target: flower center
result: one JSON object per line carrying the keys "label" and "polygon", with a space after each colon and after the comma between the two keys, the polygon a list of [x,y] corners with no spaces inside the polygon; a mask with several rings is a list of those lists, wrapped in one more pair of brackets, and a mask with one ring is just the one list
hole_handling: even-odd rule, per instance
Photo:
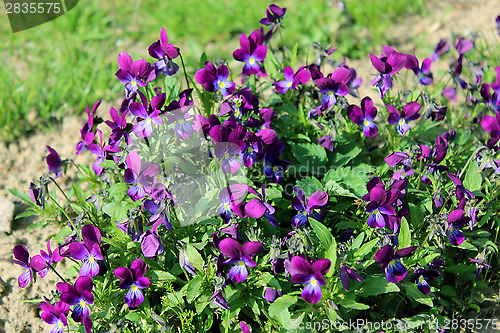
{"label": "flower center", "polygon": [[289,88],[292,86],[293,82],[288,82],[287,87],[288,85],[288,89]]}
{"label": "flower center", "polygon": [[315,286],[317,284],[317,280],[314,278],[312,278],[309,283],[313,286]]}
{"label": "flower center", "polygon": [[61,328],[63,327],[63,324],[60,320],[58,323],[58,327]]}
{"label": "flower center", "polygon": [[423,283],[425,279],[423,278],[425,277],[421,276],[419,278],[419,283]]}
{"label": "flower center", "polygon": [[131,286],[131,290],[134,292],[136,292],[138,288],[135,284]]}
{"label": "flower center", "polygon": [[237,264],[240,266],[244,266],[246,264],[242,261],[241,261]]}
{"label": "flower center", "polygon": [[229,158],[229,154],[227,152],[223,154],[223,158],[228,159]]}
{"label": "flower center", "polygon": [[151,118],[147,118],[146,121],[146,122],[148,125],[151,124],[152,120]]}
{"label": "flower center", "polygon": [[183,119],[179,119],[178,122],[180,124],[182,124],[186,121]]}
{"label": "flower center", "polygon": [[134,80],[133,80],[129,83],[133,86],[131,87],[137,87],[137,82]]}
{"label": "flower center", "polygon": [[249,153],[252,153],[254,151],[253,147],[249,147],[248,150]]}
{"label": "flower center", "polygon": [[250,65],[254,65],[256,61],[255,60],[252,56],[249,60]]}
{"label": "flower center", "polygon": [[86,304],[84,300],[80,300],[79,305],[81,305],[79,306],[83,308],[87,305]]}
{"label": "flower center", "polygon": [[380,210],[379,212],[379,209],[375,209],[373,212],[373,214],[379,214]]}
{"label": "flower center", "polygon": [[229,210],[229,203],[225,203],[224,205],[224,209],[227,210]]}
{"label": "flower center", "polygon": [[92,256],[90,256],[88,260],[89,260],[90,263],[94,263],[95,262],[95,258]]}
{"label": "flower center", "polygon": [[328,92],[328,96],[331,96],[329,97],[333,96],[334,92],[333,94],[333,91],[330,91]]}
{"label": "flower center", "polygon": [[306,216],[307,216],[307,212],[305,211],[303,211],[302,214]]}
{"label": "flower center", "polygon": [[223,81],[219,81],[218,86],[220,88],[224,88],[225,87],[225,83]]}
{"label": "flower center", "polygon": [[368,120],[364,120],[363,124],[365,125],[363,126],[368,126],[369,125],[369,121]]}
{"label": "flower center", "polygon": [[277,172],[278,170],[276,166],[275,166],[272,168],[273,172]]}
{"label": "flower center", "polygon": [[400,118],[399,125],[404,125],[405,123],[405,119],[401,119]]}

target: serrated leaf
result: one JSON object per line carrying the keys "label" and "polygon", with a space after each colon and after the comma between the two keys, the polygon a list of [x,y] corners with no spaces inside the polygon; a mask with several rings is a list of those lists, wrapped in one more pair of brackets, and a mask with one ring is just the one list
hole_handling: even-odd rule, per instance
{"label": "serrated leaf", "polygon": [[359,288],[360,295],[363,297],[373,296],[392,292],[396,292],[400,291],[399,287],[395,284],[387,281],[385,276],[380,275],[378,276],[366,278]]}
{"label": "serrated leaf", "polygon": [[323,188],[321,183],[317,178],[313,177],[307,177],[298,181],[297,182],[297,187],[301,188],[303,190],[306,197],[310,197],[314,192],[322,190]]}
{"label": "serrated leaf", "polygon": [[328,228],[327,228],[321,223],[312,218],[309,218],[309,220],[310,224],[321,243],[325,251],[329,250],[333,242],[333,236]]}
{"label": "serrated leaf", "polygon": [[278,298],[270,305],[268,310],[271,317],[273,317],[277,315],[297,302],[297,297],[295,296],[285,295]]}
{"label": "serrated leaf", "polygon": [[401,248],[405,248],[411,246],[411,233],[410,231],[408,222],[404,216],[401,221],[400,233],[399,238],[399,247]]}

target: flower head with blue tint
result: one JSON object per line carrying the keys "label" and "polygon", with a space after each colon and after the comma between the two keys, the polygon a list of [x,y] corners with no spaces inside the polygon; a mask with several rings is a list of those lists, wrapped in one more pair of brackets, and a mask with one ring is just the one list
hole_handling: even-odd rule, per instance
{"label": "flower head with blue tint", "polygon": [[46,157],[46,161],[48,166],[49,171],[55,174],[55,178],[58,178],[62,173],[63,162],[56,151],[52,148],[50,146],[46,146],[47,150],[49,151],[49,155]]}
{"label": "flower head with blue tint", "polygon": [[141,290],[149,287],[151,281],[146,277],[144,276],[147,270],[146,264],[144,260],[140,258],[133,261],[130,269],[126,267],[119,267],[113,271],[118,280],[120,280],[119,289],[128,289],[127,293],[125,297],[125,301],[129,307],[134,308],[140,305],[144,300],[144,296]]}
{"label": "flower head with blue tint", "polygon": [[305,259],[299,256],[295,256],[290,260],[285,260],[284,264],[286,269],[291,275],[291,281],[298,284],[305,284],[302,294],[303,299],[308,303],[312,303],[314,304],[318,303],[322,296],[321,286],[325,286],[325,280],[324,276],[329,270],[331,266],[331,261],[327,259],[319,259],[311,263],[310,263]]}
{"label": "flower head with blue tint", "polygon": [[224,96],[230,95],[234,92],[235,88],[235,83],[228,80],[229,74],[228,69],[226,65],[220,65],[217,69],[214,64],[208,61],[207,61],[204,68],[199,69],[195,74],[195,78],[196,82],[204,86],[205,90],[209,92],[214,92],[219,91]]}
{"label": "flower head with blue tint", "polygon": [[417,78],[419,83],[426,86],[432,84],[433,80],[433,75],[430,71],[430,67],[433,61],[429,58],[424,59],[422,63],[422,67],[420,67],[418,59],[413,55],[405,55],[407,56],[405,67],[413,71]]}
{"label": "flower head with blue tint", "polygon": [[467,216],[463,209],[456,209],[449,213],[448,220],[448,234],[450,243],[455,246],[460,246],[463,242],[465,240],[465,236],[459,228],[460,228],[466,225],[470,222],[471,218]]}
{"label": "flower head with blue tint", "polygon": [[40,315],[43,321],[50,325],[54,325],[50,333],[63,333],[64,329],[67,325],[67,317],[69,313],[69,305],[64,302],[60,301],[53,305],[47,302],[42,302],[38,305],[42,311]]}
{"label": "flower head with blue tint", "polygon": [[356,281],[363,282],[363,280],[359,274],[355,271],[347,266],[343,264],[340,267],[340,279],[343,287],[346,292],[350,291],[349,290],[349,280],[352,279]]}
{"label": "flower head with blue tint", "polygon": [[402,111],[398,110],[395,106],[388,104],[384,104],[390,113],[388,119],[388,123],[392,125],[397,124],[397,130],[400,135],[403,136],[409,131],[411,127],[408,123],[410,121],[414,121],[420,117],[419,111],[421,107],[420,103],[416,102],[408,102],[402,109]]}
{"label": "flower head with blue tint", "polygon": [[385,245],[375,254],[374,259],[375,262],[382,264],[382,270],[385,270],[386,274],[386,279],[390,282],[397,283],[404,279],[407,274],[407,270],[405,266],[401,262],[400,258],[405,257],[411,256],[418,246],[412,246],[405,248],[399,249],[394,253],[394,248],[390,245]]}
{"label": "flower head with blue tint", "polygon": [[243,32],[240,36],[240,49],[238,49],[233,52],[233,56],[235,60],[246,63],[243,68],[242,73],[244,75],[258,74],[265,75],[264,69],[261,69],[261,63],[264,61],[267,54],[267,47],[262,44],[263,41],[258,29],[247,37]]}
{"label": "flower head with blue tint", "polygon": [[276,81],[275,83],[276,91],[282,94],[286,93],[288,90],[292,90],[296,88],[299,84],[303,85],[309,81],[311,77],[310,73],[306,66],[301,66],[295,74],[291,66],[287,66],[284,70],[284,76],[285,80],[281,81]]}
{"label": "flower head with blue tint", "polygon": [[15,259],[12,260],[13,263],[19,265],[26,270],[18,277],[18,284],[20,288],[25,288],[29,283],[33,281],[33,273],[39,270],[43,269],[47,267],[45,260],[39,255],[37,255],[30,259],[29,253],[27,249],[24,245],[18,245],[13,248],[13,252]]}
{"label": "flower head with blue tint", "polygon": [[61,282],[56,285],[57,289],[61,294],[60,299],[69,305],[76,305],[73,309],[71,317],[77,322],[82,322],[82,320],[90,315],[90,310],[89,305],[93,304],[94,300],[94,295],[92,294],[92,290],[94,285],[92,279],[88,276],[80,276],[76,281],[74,285],[67,283]]}
{"label": "flower head with blue tint", "polygon": [[361,102],[361,108],[355,105],[349,105],[347,109],[347,116],[356,124],[363,127],[363,133],[365,137],[372,137],[376,136],[378,132],[378,128],[374,121],[377,114],[377,110],[372,101],[370,97],[364,97]]}
{"label": "flower head with blue tint", "polygon": [[101,240],[100,230],[93,226],[88,224],[83,227],[82,230],[83,243],[74,242],[69,245],[69,250],[71,257],[77,260],[82,260],[83,262],[79,272],[79,276],[88,276],[92,277],[98,274],[100,267],[98,261],[103,259],[100,246]]}
{"label": "flower head with blue tint", "polygon": [[130,55],[126,53],[122,53],[118,55],[118,63],[120,68],[115,74],[118,79],[125,84],[125,91],[126,99],[130,99],[134,97],[139,90],[139,87],[145,87],[147,83],[153,80],[156,76],[155,72],[150,63],[143,59],[134,61]]}
{"label": "flower head with blue tint", "polygon": [[382,99],[388,91],[393,86],[392,79],[392,75],[396,74],[404,67],[406,60],[406,56],[402,54],[395,51],[390,47],[387,46],[383,48],[384,54],[379,58],[374,55],[370,54],[370,59],[372,64],[375,68],[380,74],[378,75],[371,81],[371,85],[376,87],[380,94]]}
{"label": "flower head with blue tint", "polygon": [[320,78],[313,81],[319,89],[319,92],[324,94],[321,100],[321,107],[326,109],[336,104],[337,96],[343,96],[348,95],[350,91],[347,85],[351,78],[351,73],[348,69],[343,67],[338,67],[333,73],[326,77]]}
{"label": "flower head with blue tint", "polygon": [[292,220],[296,228],[297,227],[308,222],[309,217],[313,218],[319,221],[321,220],[321,214],[317,210],[326,206],[329,198],[327,193],[323,191],[315,191],[307,200],[303,190],[297,187],[292,188],[297,196],[292,199],[292,207],[299,213],[292,217]]}
{"label": "flower head with blue tint", "polygon": [[148,50],[150,56],[154,58],[159,60],[155,62],[154,67],[156,75],[160,72],[168,76],[174,75],[178,72],[179,66],[171,60],[177,57],[179,53],[176,47],[168,42],[168,37],[165,28],[162,28],[160,34],[160,39],[152,44],[150,46]]}
{"label": "flower head with blue tint", "polygon": [[160,115],[161,111],[159,110],[153,110],[150,114],[142,104],[137,102],[131,103],[129,108],[131,113],[140,119],[133,127],[132,129],[134,133],[138,138],[142,138],[147,137],[151,135],[153,131],[153,125],[162,125],[162,119]]}
{"label": "flower head with blue tint", "polygon": [[128,196],[133,200],[136,201],[145,197],[147,192],[150,191],[155,183],[155,177],[161,173],[161,168],[158,164],[151,162],[142,162],[136,150],[132,150],[128,155],[126,161],[127,169],[125,170],[124,177],[125,182],[132,185],[127,192]]}
{"label": "flower head with blue tint", "polygon": [[410,279],[413,282],[417,281],[417,287],[420,292],[425,295],[429,295],[431,291],[431,288],[428,282],[431,279],[433,279],[441,275],[439,271],[435,269],[431,269],[425,270],[422,268],[420,268],[416,270],[414,274]]}
{"label": "flower head with blue tint", "polygon": [[286,12],[286,8],[282,8],[272,3],[266,11],[266,17],[258,21],[262,24],[267,26],[275,24],[280,24]]}
{"label": "flower head with blue tint", "polygon": [[262,196],[257,192],[251,188],[249,188],[250,192],[259,198],[253,198],[245,205],[244,209],[247,216],[252,218],[257,219],[265,215],[267,219],[270,224],[276,227],[278,224],[278,222],[274,216],[275,210],[276,209],[266,202],[265,193],[265,188],[266,187],[262,186]]}
{"label": "flower head with blue tint", "polygon": [[239,283],[243,281],[247,278],[248,274],[247,266],[250,267],[254,267],[258,264],[251,258],[264,250],[261,242],[247,242],[241,245],[235,240],[231,238],[226,238],[219,242],[219,248],[223,254],[230,258],[223,263],[226,264],[235,264],[230,270],[228,274],[229,278],[235,283]]}
{"label": "flower head with blue tint", "polygon": [[488,248],[488,246],[486,246],[484,250],[477,255],[474,259],[469,257],[469,261],[470,260],[476,264],[476,278],[479,278],[480,274],[484,267],[493,268],[486,262],[488,254],[492,253],[491,252]]}

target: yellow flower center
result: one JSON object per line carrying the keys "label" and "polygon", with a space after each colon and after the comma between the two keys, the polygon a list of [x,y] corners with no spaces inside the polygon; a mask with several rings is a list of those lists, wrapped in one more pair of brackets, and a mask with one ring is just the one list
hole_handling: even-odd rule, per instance
{"label": "yellow flower center", "polygon": [[313,277],[310,281],[310,283],[313,287],[314,286],[317,284],[317,280],[314,278]]}
{"label": "yellow flower center", "polygon": [[228,159],[229,158],[229,154],[226,152],[225,154],[224,152],[223,158]]}
{"label": "yellow flower center", "polygon": [[333,92],[331,91],[329,91],[328,94],[329,96],[333,96]]}
{"label": "yellow flower center", "polygon": [[60,320],[58,323],[58,327],[61,328],[63,327],[63,324]]}
{"label": "yellow flower center", "polygon": [[376,208],[373,212],[373,214],[379,214],[379,210],[377,209]]}
{"label": "yellow flower center", "polygon": [[151,118],[147,118],[146,121],[147,124],[149,124],[153,121],[152,120]]}
{"label": "yellow flower center", "polygon": [[178,120],[179,125],[180,124],[182,124],[186,121],[183,119],[182,119]]}
{"label": "yellow flower center", "polygon": [[248,150],[249,153],[252,153],[254,149],[252,148],[254,147],[249,147]]}
{"label": "yellow flower center", "polygon": [[84,308],[86,305],[85,301],[83,300],[82,299],[79,303],[80,307]]}
{"label": "yellow flower center", "polygon": [[220,81],[219,80],[218,87],[220,88],[224,88],[225,86],[224,82]]}
{"label": "yellow flower center", "polygon": [[404,119],[400,119],[399,124],[400,125],[404,125],[405,124],[405,120]]}
{"label": "yellow flower center", "polygon": [[255,62],[255,60],[252,56],[249,60],[249,62],[252,66]]}
{"label": "yellow flower center", "polygon": [[287,84],[288,88],[290,88],[292,86],[293,82],[290,82]]}
{"label": "yellow flower center", "polygon": [[241,261],[237,264],[240,266],[244,266],[245,265],[243,261]]}
{"label": "yellow flower center", "polygon": [[363,126],[368,126],[369,125],[369,121],[368,120],[364,120],[363,124],[365,125]]}
{"label": "yellow flower center", "polygon": [[424,277],[422,276],[419,277],[419,282],[422,283],[424,282]]}
{"label": "yellow flower center", "polygon": [[241,113],[238,107],[235,111],[235,115],[236,117],[240,117]]}
{"label": "yellow flower center", "polygon": [[224,209],[227,210],[229,210],[229,203],[225,203],[224,205]]}
{"label": "yellow flower center", "polygon": [[137,82],[134,80],[133,80],[130,82],[133,87],[137,87]]}
{"label": "yellow flower center", "polygon": [[94,263],[95,262],[95,258],[92,256],[90,256],[88,260],[89,260],[90,263]]}
{"label": "yellow flower center", "polygon": [[307,216],[307,212],[305,211],[303,211],[302,214],[306,216]]}
{"label": "yellow flower center", "polygon": [[131,288],[132,291],[135,292],[137,291],[138,287],[136,285],[132,285]]}
{"label": "yellow flower center", "polygon": [[278,170],[276,166],[275,166],[272,168],[273,172],[277,172]]}

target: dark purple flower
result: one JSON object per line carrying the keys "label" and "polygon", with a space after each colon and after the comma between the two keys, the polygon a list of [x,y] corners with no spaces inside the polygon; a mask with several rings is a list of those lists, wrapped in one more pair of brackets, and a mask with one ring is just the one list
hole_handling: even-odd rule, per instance
{"label": "dark purple flower", "polygon": [[148,52],[150,56],[156,59],[159,59],[154,65],[156,75],[161,72],[168,76],[175,75],[178,71],[179,66],[171,60],[178,56],[178,52],[177,48],[173,45],[168,43],[168,37],[165,28],[162,27],[159,40],[150,45]]}
{"label": "dark purple flower", "polygon": [[42,211],[44,209],[45,203],[43,192],[43,188],[37,186],[32,182],[30,182],[29,190],[29,194],[30,198],[36,205],[41,207]]}
{"label": "dark purple flower", "polygon": [[86,110],[88,118],[87,122],[83,126],[80,131],[82,141],[79,142],[76,147],[76,155],[79,155],[88,145],[92,143],[95,137],[95,133],[94,122],[95,113],[100,105],[102,100],[98,100],[93,106],[91,110],[86,106]]}
{"label": "dark purple flower", "polygon": [[265,292],[264,293],[264,298],[265,298],[267,302],[272,303],[278,298],[284,295],[283,294],[280,290],[279,290],[272,288],[266,288]]}
{"label": "dark purple flower", "polygon": [[306,199],[304,191],[298,187],[294,187],[293,190],[297,196],[292,199],[292,207],[299,212],[298,214],[292,217],[292,220],[296,228],[297,227],[308,222],[308,218],[311,217],[317,220],[321,220],[321,214],[316,210],[327,205],[329,197],[327,193],[322,191],[317,191],[312,194],[308,199]]}
{"label": "dark purple flower", "polygon": [[114,107],[110,107],[110,115],[112,120],[107,120],[106,123],[111,129],[112,131],[110,135],[110,145],[115,146],[119,145],[121,139],[124,138],[126,144],[129,145],[133,142],[132,141],[127,130],[127,122],[126,117],[128,113],[124,112],[123,114],[119,115],[117,111]]}
{"label": "dark purple flower", "polygon": [[167,115],[168,119],[167,124],[168,125],[175,123],[175,128],[174,128],[176,135],[179,140],[185,140],[190,139],[194,131],[194,125],[188,120],[191,116],[189,112],[194,104],[194,101],[189,99],[192,89],[186,89],[179,94],[179,101],[175,100],[170,103],[165,109],[168,111]]}
{"label": "dark purple flower", "polygon": [[281,81],[276,81],[275,83],[276,91],[282,94],[286,93],[288,90],[292,90],[296,88],[300,84],[305,84],[311,79],[311,75],[309,71],[306,66],[301,66],[295,74],[291,66],[287,66],[284,70],[284,76],[285,80]]}
{"label": "dark purple flower", "polygon": [[231,130],[226,124],[224,124],[213,126],[208,133],[215,143],[214,148],[215,157],[221,159],[222,169],[224,172],[232,174],[239,170],[242,160],[241,152],[242,152],[246,145],[242,139],[244,138],[247,131],[243,125],[239,125]]}
{"label": "dark purple flower", "polygon": [[365,137],[373,137],[377,135],[378,131],[378,127],[373,121],[377,114],[377,110],[373,104],[373,102],[370,97],[364,97],[361,102],[361,109],[356,105],[349,105],[347,109],[347,116],[356,124],[363,127],[363,133]]}
{"label": "dark purple flower", "polygon": [[[54,262],[60,261],[58,256],[56,252],[52,252],[50,245],[50,239],[48,239],[47,242],[47,253],[43,250],[40,251],[40,255],[44,260],[46,263],[46,268],[38,267],[37,272],[38,270],[38,275],[42,278],[44,278],[48,272],[50,268],[49,265],[52,266]],[[39,263],[40,266],[44,263]]]}
{"label": "dark purple flower", "polygon": [[120,68],[115,74],[118,79],[125,84],[125,91],[126,99],[132,99],[138,91],[139,87],[145,87],[147,83],[153,80],[156,76],[152,66],[144,59],[134,61],[130,55],[126,53],[122,53],[118,55],[118,63]]}
{"label": "dark purple flower", "polygon": [[229,223],[231,216],[231,212],[234,212],[238,216],[243,217],[247,217],[243,209],[245,202],[239,199],[241,197],[245,194],[246,191],[243,187],[243,185],[237,184],[232,185],[221,189],[219,193],[219,199],[221,203],[217,209],[217,214],[220,216],[224,223]]}
{"label": "dark purple flower", "polygon": [[95,227],[91,225],[85,225],[82,229],[82,236],[84,240],[83,243],[74,242],[69,245],[69,250],[71,257],[77,260],[82,260],[83,262],[79,272],[79,277],[86,276],[93,277],[99,273],[99,265],[98,260],[103,260],[100,247],[101,237],[99,230]]}
{"label": "dark purple flower", "polygon": [[[480,93],[482,97],[484,102],[489,108],[495,112],[496,112],[500,111],[500,96],[498,87],[494,87],[498,89],[497,90],[493,89],[494,85],[494,84],[498,84],[495,82],[490,85],[486,83],[481,84]],[[491,93],[491,90],[493,90],[493,93]]]}
{"label": "dark purple flower", "polygon": [[496,111],[495,113],[496,117],[491,116],[487,115],[482,118],[481,121],[481,127],[486,131],[490,133],[490,138],[488,142],[488,148],[492,149],[497,143],[500,139],[500,111]]}
{"label": "dark purple flower", "polygon": [[143,120],[139,120],[137,124],[132,127],[133,131],[135,135],[139,138],[147,137],[151,135],[153,131],[153,124],[158,125],[162,125],[162,119],[160,115],[161,111],[159,110],[153,110],[150,114],[142,104],[137,102],[132,102],[129,107],[130,111],[136,116]]}
{"label": "dark purple flower", "polygon": [[224,97],[233,93],[235,89],[235,83],[228,80],[229,74],[228,69],[226,65],[222,65],[217,68],[211,62],[207,61],[204,68],[199,69],[195,74],[195,78],[196,82],[204,86],[206,91],[211,92],[216,92],[218,89]]}
{"label": "dark purple flower", "polygon": [[434,61],[436,61],[439,57],[440,56],[448,52],[450,48],[450,44],[445,41],[441,39],[436,45],[433,54],[431,55],[431,59]]}
{"label": "dark purple flower", "polygon": [[314,80],[314,82],[318,87],[320,89],[319,92],[324,94],[321,100],[321,106],[326,109],[336,104],[337,99],[336,96],[343,96],[348,95],[350,91],[347,84],[351,78],[351,73],[348,69],[343,67],[338,67],[332,74],[327,77],[321,78]]}
{"label": "dark purple flower", "polygon": [[460,37],[455,46],[460,56],[461,55],[462,55],[470,50],[474,47],[474,45],[472,41],[462,37]]}
{"label": "dark purple flower", "polygon": [[457,199],[459,200],[459,208],[461,209],[465,207],[466,199],[473,199],[475,196],[472,192],[464,187],[462,182],[459,177],[459,174],[455,175],[452,173],[448,172],[447,174],[448,176],[456,186],[456,191],[455,191]]}
{"label": "dark purple flower", "polygon": [[248,274],[246,266],[254,267],[258,264],[251,258],[264,250],[261,242],[246,242],[245,244],[241,245],[235,240],[231,238],[226,238],[219,242],[219,248],[223,254],[230,258],[223,263],[226,264],[235,264],[230,270],[228,274],[229,277],[233,282],[238,283],[243,281],[247,278]]}
{"label": "dark purple flower", "polygon": [[379,92],[381,97],[383,98],[387,92],[392,86],[392,75],[396,74],[404,67],[406,60],[406,56],[400,53],[396,52],[390,47],[384,47],[384,54],[379,58],[371,54],[370,55],[370,59],[372,64],[375,68],[380,74],[378,75],[370,82],[372,86],[375,86]]}
{"label": "dark purple flower", "polygon": [[147,270],[146,264],[144,260],[140,258],[133,261],[130,269],[126,267],[119,267],[114,270],[115,276],[121,281],[119,285],[119,289],[128,289],[127,293],[125,297],[125,301],[129,307],[134,308],[140,305],[144,300],[144,296],[141,290],[142,289],[148,288],[150,284],[150,280],[144,276]]}
{"label": "dark purple flower", "polygon": [[407,56],[405,67],[413,71],[419,81],[419,83],[426,86],[431,84],[433,81],[433,76],[430,71],[430,67],[433,61],[429,58],[424,59],[422,63],[422,67],[420,69],[418,59],[413,55],[405,55]]}
{"label": "dark purple flower", "polygon": [[266,11],[266,17],[260,20],[259,22],[264,25],[268,26],[272,24],[279,24],[283,18],[286,12],[286,8],[282,8],[272,3]]}
{"label": "dark purple flower", "polygon": [[64,329],[67,325],[67,316],[69,313],[69,306],[66,302],[59,301],[54,305],[49,304],[51,303],[46,302],[42,302],[38,305],[41,308],[42,312],[40,316],[44,322],[50,325],[54,325],[50,333],[63,333]]}
{"label": "dark purple flower", "polygon": [[138,240],[141,244],[141,250],[144,256],[149,258],[163,253],[164,249],[161,243],[159,236],[155,233],[150,231],[151,230],[147,230],[141,234]]}
{"label": "dark purple flower", "polygon": [[92,294],[93,284],[91,277],[87,276],[80,276],[76,281],[74,285],[67,283],[61,282],[56,285],[57,289],[61,293],[60,300],[70,305],[76,305],[73,309],[71,317],[77,322],[81,322],[84,318],[89,316],[90,312],[89,305],[93,304],[94,300],[94,295]]}
{"label": "dark purple flower", "polygon": [[420,268],[416,270],[414,274],[410,279],[413,282],[417,281],[417,287],[420,292],[425,295],[429,295],[431,290],[429,283],[428,285],[428,280],[435,278],[441,275],[441,273],[437,270],[433,269],[425,270],[421,268]]}
{"label": "dark purple flower", "polygon": [[333,152],[335,145],[335,141],[332,140],[332,136],[333,135],[329,134],[318,139],[318,144],[328,150]]}
{"label": "dark purple flower", "polygon": [[133,150],[128,154],[126,162],[127,166],[124,176],[125,182],[129,184],[134,184],[128,189],[127,193],[132,200],[136,201],[145,197],[147,191],[151,190],[154,183],[154,177],[161,173],[161,168],[158,164],[151,162],[142,162],[136,150]]}
{"label": "dark purple flower", "polygon": [[213,304],[214,304],[225,310],[230,310],[230,308],[225,298],[224,293],[222,289],[217,289],[214,293],[209,300],[212,301],[213,299]]}
{"label": "dark purple flower", "polygon": [[367,212],[372,214],[368,217],[367,223],[370,227],[375,228],[377,227],[382,228],[388,224],[389,216],[395,215],[395,209],[393,205],[398,198],[399,194],[399,190],[394,190],[386,191],[383,186],[375,186],[370,188],[370,181],[367,186],[369,192],[367,197],[363,197],[364,200],[369,201],[366,207]]}
{"label": "dark purple flower", "polygon": [[415,120],[420,117],[419,111],[421,107],[420,103],[416,102],[409,102],[403,107],[401,112],[394,106],[389,104],[385,104],[390,113],[388,119],[388,123],[392,125],[397,124],[397,130],[402,137],[410,130],[410,126],[407,122]]}
{"label": "dark purple flower", "polygon": [[278,224],[278,222],[274,216],[275,210],[276,209],[266,202],[265,193],[265,188],[266,187],[262,186],[262,196],[250,187],[249,188],[250,192],[258,197],[252,199],[245,205],[244,209],[247,216],[252,218],[257,219],[265,215],[267,219],[270,224],[276,227]]}
{"label": "dark purple flower", "polygon": [[331,261],[327,259],[318,259],[311,264],[305,259],[299,256],[295,256],[290,260],[285,260],[285,268],[291,275],[291,281],[298,284],[306,284],[302,292],[303,299],[308,303],[318,303],[322,295],[321,287],[319,286],[325,285],[325,280],[324,276],[329,270],[331,266]]}
{"label": "dark purple flower", "polygon": [[63,162],[62,161],[58,154],[54,149],[49,146],[46,146],[47,150],[49,151],[49,155],[46,157],[46,161],[48,166],[49,171],[55,174],[55,178],[58,178],[62,173]]}
{"label": "dark purple flower", "polygon": [[18,284],[20,288],[24,288],[31,282],[33,282],[33,273],[46,267],[47,266],[45,261],[39,254],[30,259],[28,249],[23,245],[18,245],[13,248],[13,254],[16,259],[10,260],[14,263],[22,267],[27,270],[21,274],[18,278]]}
{"label": "dark purple flower", "polygon": [[376,253],[374,257],[374,261],[382,264],[382,270],[385,270],[386,274],[386,279],[390,282],[397,283],[404,279],[407,274],[407,270],[405,266],[401,263],[400,258],[405,257],[412,255],[414,251],[419,247],[417,246],[411,246],[406,248],[400,249],[394,252],[394,248],[390,245],[385,245]]}
{"label": "dark purple flower", "polygon": [[104,167],[100,165],[103,162],[108,159],[114,159],[114,157],[109,153],[120,152],[119,146],[103,145],[102,135],[101,131],[97,130],[100,139],[99,144],[95,143],[92,143],[87,146],[88,151],[97,156],[97,158],[92,167],[94,171],[97,176],[101,175],[104,169]]}
{"label": "dark purple flower", "polygon": [[261,74],[265,73],[261,70],[260,63],[263,62],[267,54],[267,47],[263,45],[258,33],[255,31],[247,37],[243,32],[240,36],[240,49],[238,49],[233,52],[233,56],[235,60],[246,63],[245,64],[242,71],[242,75],[248,75],[261,73]]}
{"label": "dark purple flower", "polygon": [[340,278],[344,289],[347,293],[349,290],[349,280],[352,279],[361,282],[363,282],[363,280],[359,274],[345,265],[341,265],[340,268]]}
{"label": "dark purple flower", "polygon": [[448,233],[450,243],[455,246],[460,246],[463,242],[465,240],[465,236],[459,228],[469,223],[470,217],[466,216],[465,211],[461,209],[456,209],[449,213],[448,220]]}

